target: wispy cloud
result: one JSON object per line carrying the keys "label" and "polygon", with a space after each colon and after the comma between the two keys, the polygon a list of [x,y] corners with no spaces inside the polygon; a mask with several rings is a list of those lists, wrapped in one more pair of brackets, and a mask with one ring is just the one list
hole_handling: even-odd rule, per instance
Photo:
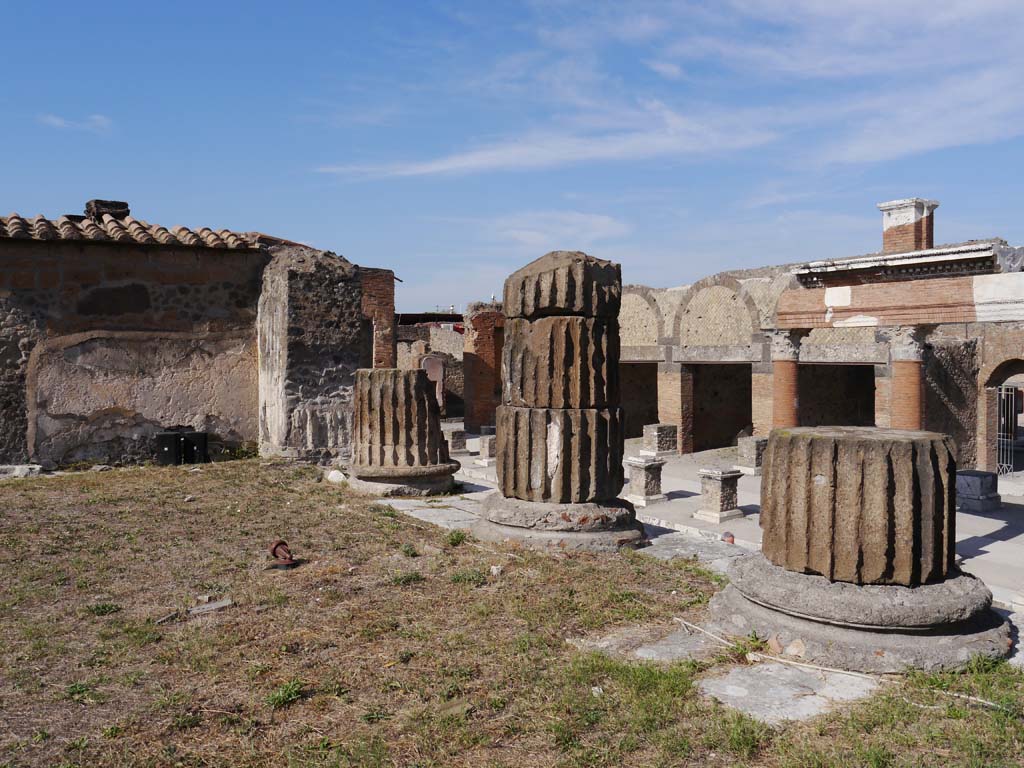
{"label": "wispy cloud", "polygon": [[320,166],[319,171],[332,174],[400,177],[466,173],[499,170],[521,170],[551,168],[584,162],[651,158],[664,156],[705,155],[717,152],[750,148],[772,141],[772,133],[727,115],[706,115],[691,117],[675,112],[659,102],[651,102],[641,105],[647,127],[599,133],[571,132],[532,133],[469,150],[441,156],[430,160],[378,165]]}
{"label": "wispy cloud", "polygon": [[669,80],[680,80],[684,75],[683,68],[675,62],[662,60],[650,60],[645,62],[647,67],[654,72]]}
{"label": "wispy cloud", "polygon": [[49,113],[38,116],[38,123],[55,129],[85,131],[95,133],[104,133],[110,130],[114,124],[110,117],[100,114],[91,114],[80,120],[71,120],[55,114]]}

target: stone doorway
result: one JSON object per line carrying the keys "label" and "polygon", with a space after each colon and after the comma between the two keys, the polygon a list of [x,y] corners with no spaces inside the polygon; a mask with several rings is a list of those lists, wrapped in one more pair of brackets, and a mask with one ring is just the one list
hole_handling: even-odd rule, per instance
{"label": "stone doorway", "polygon": [[658,393],[657,388],[658,366],[657,362],[627,362],[619,365],[620,379],[621,405],[624,413],[624,432],[627,439],[642,436],[644,425],[658,423]]}
{"label": "stone doorway", "polygon": [[737,437],[752,434],[751,365],[739,363],[729,364],[708,364],[694,364],[693,401],[693,451],[700,451],[736,445]]}
{"label": "stone doorway", "polygon": [[798,369],[798,408],[799,426],[875,426],[875,377],[873,365],[837,364],[801,364]]}

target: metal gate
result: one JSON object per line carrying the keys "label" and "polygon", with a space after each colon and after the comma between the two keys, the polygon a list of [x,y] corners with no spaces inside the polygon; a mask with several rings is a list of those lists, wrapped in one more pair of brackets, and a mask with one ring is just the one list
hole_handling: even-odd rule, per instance
{"label": "metal gate", "polygon": [[1018,391],[1016,387],[1008,386],[999,386],[998,392],[997,454],[997,471],[999,475],[1009,474],[1014,471],[1014,454],[1018,408]]}

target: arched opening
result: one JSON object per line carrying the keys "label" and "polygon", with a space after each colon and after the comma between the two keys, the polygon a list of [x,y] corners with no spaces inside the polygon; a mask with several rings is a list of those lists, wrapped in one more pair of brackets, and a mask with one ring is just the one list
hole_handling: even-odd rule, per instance
{"label": "arched opening", "polygon": [[1006,475],[1024,471],[1024,382],[1024,359],[1011,359],[999,364],[986,379],[984,385],[984,400],[986,451],[986,463],[989,469],[1001,475]]}

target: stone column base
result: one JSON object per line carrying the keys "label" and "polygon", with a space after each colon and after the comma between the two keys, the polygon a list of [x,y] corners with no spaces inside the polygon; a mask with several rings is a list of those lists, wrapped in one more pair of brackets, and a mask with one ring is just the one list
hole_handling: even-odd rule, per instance
{"label": "stone column base", "polygon": [[886,585],[857,585],[784,570],[756,554],[736,560],[729,568],[730,585],[714,596],[710,604],[711,628],[721,634],[744,637],[755,631],[780,653],[811,663],[850,670],[875,673],[894,673],[916,668],[928,671],[963,668],[976,654],[991,658],[1004,658],[1011,649],[1010,625],[990,609],[991,594],[981,581],[965,575],[917,587]]}
{"label": "stone column base", "polygon": [[725,511],[699,509],[693,513],[693,518],[695,519],[713,523],[721,523],[726,521],[744,516],[744,512],[738,508],[733,508]]}
{"label": "stone column base", "polygon": [[980,513],[984,514],[999,511],[1002,507],[1001,497],[998,493],[979,497],[966,496],[962,494],[957,494],[957,506],[960,512]]}
{"label": "stone column base", "polygon": [[541,530],[496,524],[486,520],[482,520],[470,527],[471,533],[482,541],[513,544],[532,550],[570,552],[616,552],[622,548],[638,548],[647,545],[642,524],[636,521],[622,528],[605,531],[559,531]]}
{"label": "stone column base", "polygon": [[658,503],[666,501],[668,497],[664,494],[656,494],[658,495],[642,496],[627,495],[625,499],[636,507],[646,507]]}
{"label": "stone column base", "polygon": [[327,479],[333,482],[345,481],[357,492],[385,497],[438,495],[451,492],[455,486],[454,475],[461,467],[459,461],[448,461],[441,464],[409,468],[352,466],[346,474],[335,471],[328,474]]}
{"label": "stone column base", "polygon": [[618,499],[602,502],[570,504],[531,502],[502,496],[496,492],[485,499],[483,505],[483,519],[472,528],[474,535],[485,541],[513,542],[529,549],[584,552],[615,551],[622,547],[634,548],[646,544],[642,524],[636,521],[634,509],[628,501]]}

